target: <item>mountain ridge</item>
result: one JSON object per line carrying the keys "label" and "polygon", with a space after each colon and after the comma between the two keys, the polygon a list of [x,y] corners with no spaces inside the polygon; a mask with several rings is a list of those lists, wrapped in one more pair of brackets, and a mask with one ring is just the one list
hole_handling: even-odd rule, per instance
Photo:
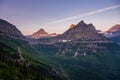
{"label": "mountain ridge", "polygon": [[25,38],[23,34],[15,27],[17,26],[15,26],[12,24],[11,24],[8,22],[2,19],[0,19],[0,35],[4,35],[12,37],[24,39]]}
{"label": "mountain ridge", "polygon": [[[108,38],[105,37],[101,34],[97,33],[97,31],[93,25],[94,24],[87,24],[83,22],[85,21],[81,21],[76,25],[73,27],[75,28],[69,29],[62,34],[57,36],[45,39],[41,39],[37,40],[40,42],[38,43],[45,44],[45,43],[48,44],[53,44],[57,42],[67,41],[70,42],[68,41],[73,41],[73,42],[77,40],[96,40],[96,39],[100,40],[100,38],[104,38],[104,40]],[[43,40],[43,43],[42,42]]]}

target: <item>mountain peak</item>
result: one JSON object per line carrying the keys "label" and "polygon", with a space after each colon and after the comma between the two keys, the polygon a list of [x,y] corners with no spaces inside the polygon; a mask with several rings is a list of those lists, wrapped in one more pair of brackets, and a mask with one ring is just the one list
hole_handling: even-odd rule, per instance
{"label": "mountain peak", "polygon": [[[62,40],[71,40],[74,41],[75,40],[81,39],[82,40],[85,39],[85,40],[89,40],[89,39],[96,39],[96,37],[99,37],[95,28],[92,24],[86,24],[86,23],[84,23],[84,21],[79,22],[77,25],[74,25],[75,26],[69,29],[65,32],[62,34],[61,35],[57,36],[58,40],[61,40],[62,39]],[[73,25],[72,26],[73,26]]]}
{"label": "mountain peak", "polygon": [[48,34],[45,30],[41,28],[42,29],[40,29],[35,33],[33,34]]}
{"label": "mountain peak", "polygon": [[76,27],[82,29],[83,29],[89,26],[82,20],[74,27]]}
{"label": "mountain peak", "polygon": [[36,32],[31,35],[31,37],[37,39],[42,38],[53,37],[59,35],[55,33],[50,34],[45,31],[45,30],[41,28],[42,29],[40,29]]}
{"label": "mountain peak", "polygon": [[86,24],[82,19],[77,25],[79,25]]}
{"label": "mountain peak", "polygon": [[92,32],[90,31],[95,32],[96,30],[93,24],[86,24],[83,20],[81,21],[76,25],[75,25],[74,29],[78,30],[79,32],[83,31],[81,32],[88,32],[88,31]]}
{"label": "mountain peak", "polygon": [[83,19],[82,21],[81,19],[80,23],[84,23]]}

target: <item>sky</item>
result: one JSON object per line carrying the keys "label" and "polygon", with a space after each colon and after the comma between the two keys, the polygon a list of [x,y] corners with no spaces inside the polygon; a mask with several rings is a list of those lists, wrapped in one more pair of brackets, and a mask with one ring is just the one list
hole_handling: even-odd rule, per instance
{"label": "sky", "polygon": [[83,21],[88,24],[91,23],[95,26],[97,30],[107,31],[109,28],[116,24],[120,24],[120,0],[0,0],[0,18],[6,20],[11,23],[15,25],[24,35],[30,35],[37,31],[41,28],[45,29],[48,33],[57,33],[61,34],[62,33],[68,29],[70,24],[76,24],[80,22],[81,20],[85,20]]}

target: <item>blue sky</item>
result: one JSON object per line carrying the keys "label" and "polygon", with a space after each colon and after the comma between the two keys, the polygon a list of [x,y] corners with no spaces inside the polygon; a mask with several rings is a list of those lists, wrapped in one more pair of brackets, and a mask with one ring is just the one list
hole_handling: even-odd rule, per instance
{"label": "blue sky", "polygon": [[[87,23],[92,23],[95,25],[96,29],[100,29],[100,30],[104,31],[108,29],[112,26],[116,24],[120,24],[120,1],[118,0],[0,0],[0,18],[4,19],[12,23],[17,26],[17,28],[21,30],[23,34],[27,35],[31,34],[41,28],[44,28],[47,32],[52,33],[62,33],[67,30],[70,24],[76,24],[80,21],[83,20]],[[111,9],[107,10],[92,14],[93,15],[86,15],[86,14],[100,10],[116,6],[117,4],[118,6],[118,7]],[[77,16],[80,16],[77,18],[73,18]],[[86,16],[81,16],[81,15],[85,15]],[[63,20],[66,19],[68,20]],[[67,18],[72,18],[70,19]]]}

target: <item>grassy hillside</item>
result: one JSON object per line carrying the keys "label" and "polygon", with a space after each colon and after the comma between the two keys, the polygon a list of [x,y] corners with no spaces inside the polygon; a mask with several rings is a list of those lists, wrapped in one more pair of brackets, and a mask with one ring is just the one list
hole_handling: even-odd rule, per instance
{"label": "grassy hillside", "polygon": [[[67,79],[66,80],[103,80],[119,80],[120,78],[120,52],[118,48],[116,50],[117,44],[116,46],[110,45],[106,45],[109,46],[110,51],[106,51],[88,54],[86,55],[80,55],[76,57],[69,55],[56,55],[56,53],[59,53],[59,48],[54,47],[54,45],[49,45],[51,46],[45,45],[29,45],[28,42],[27,42],[23,40],[6,37],[1,36],[0,39],[0,60],[0,79],[8,80],[30,80],[28,79],[37,80],[59,80],[61,79],[59,75],[63,76]],[[20,47],[22,52],[22,57],[23,55],[24,59],[30,61],[30,63],[33,65],[29,66],[21,65],[12,61],[11,60],[18,51],[17,52],[18,47]],[[72,50],[70,51],[74,51],[74,48],[71,47]],[[60,49],[60,53],[62,49],[64,50],[63,48]]]}
{"label": "grassy hillside", "polygon": [[[6,36],[0,36],[0,80],[62,80],[58,74],[53,70],[53,68],[43,63],[40,62],[44,62],[43,61],[38,58],[40,57],[37,57],[38,53],[37,50],[36,50],[31,46],[26,41],[18,39],[14,39]],[[24,61],[20,62],[18,58],[19,58],[17,49],[18,49],[19,46],[21,49],[22,55],[24,59]],[[26,65],[26,61],[29,61],[30,65]],[[39,59],[39,63],[37,60]]]}

